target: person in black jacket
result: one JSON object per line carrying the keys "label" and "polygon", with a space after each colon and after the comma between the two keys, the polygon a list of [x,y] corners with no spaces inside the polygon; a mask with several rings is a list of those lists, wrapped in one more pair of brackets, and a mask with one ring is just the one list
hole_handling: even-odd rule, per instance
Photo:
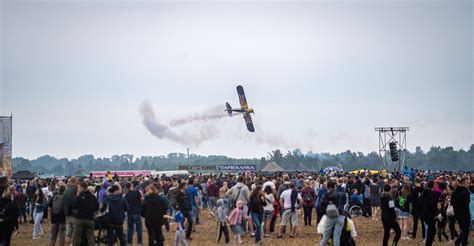
{"label": "person in black jacket", "polygon": [[142,195],[139,191],[134,189],[134,183],[126,183],[126,191],[125,198],[129,206],[129,210],[127,214],[127,225],[128,229],[127,238],[127,243],[132,244],[133,235],[134,231],[134,226],[136,227],[137,235],[137,244],[140,245],[142,244],[142,223],[140,215],[141,213],[141,209]]}
{"label": "person in black jacket", "polygon": [[117,238],[118,238],[121,246],[125,246],[126,244],[124,236],[123,226],[125,215],[129,208],[128,203],[122,195],[122,188],[118,185],[114,185],[109,188],[109,193],[104,200],[104,204],[102,209],[108,211],[104,217],[107,219],[103,222],[106,224],[107,229],[108,245],[113,246]]}
{"label": "person in black jacket", "polygon": [[2,195],[0,199],[0,211],[3,211],[3,222],[0,222],[0,245],[5,246],[10,246],[11,236],[14,231],[19,229],[18,225],[19,209],[17,205],[13,199],[13,192],[11,188],[5,187],[3,191]]}
{"label": "person in black jacket", "polygon": [[432,190],[434,186],[434,182],[435,181],[431,180],[427,182],[427,187],[423,191],[420,197],[419,204],[420,202],[420,217],[425,223],[427,227],[426,236],[426,241],[425,246],[431,246],[433,242],[436,232],[435,222],[435,218],[437,210],[437,195]]}
{"label": "person in black jacket", "polygon": [[453,193],[451,199],[451,204],[453,207],[455,217],[460,227],[461,231],[460,236],[455,241],[455,246],[461,245],[466,246],[469,236],[469,230],[471,218],[469,208],[470,197],[470,193],[468,189],[470,185],[470,181],[469,177],[463,177],[460,184],[456,188]]}
{"label": "person in black jacket", "polygon": [[142,207],[141,211],[141,215],[145,218],[145,224],[147,228],[149,241],[149,246],[160,246],[164,245],[164,238],[162,230],[162,226],[164,222],[164,216],[168,208],[168,204],[159,194],[157,187],[153,185],[146,186],[146,193]]}
{"label": "person in black jacket", "polygon": [[66,227],[66,217],[64,211],[62,207],[63,200],[63,196],[67,186],[63,185],[59,187],[59,189],[50,200],[48,205],[51,209],[51,217],[50,215],[51,223],[50,246],[54,246],[59,236],[59,245],[61,246],[65,245]]}
{"label": "person in black jacket", "polygon": [[193,219],[190,212],[192,208],[187,194],[187,185],[185,182],[181,182],[179,186],[180,191],[177,196],[178,209],[183,213],[184,217],[188,220],[188,224],[186,232],[186,239],[188,240],[192,240],[191,235],[192,231]]}
{"label": "person in black jacket", "polygon": [[93,246],[95,242],[94,237],[94,227],[95,229],[94,217],[95,213],[99,210],[99,204],[97,199],[87,188],[87,184],[84,182],[80,182],[78,186],[77,193],[77,197],[74,201],[72,205],[74,211],[77,219],[75,225],[73,236],[73,245],[77,246],[81,245],[81,237],[84,231],[86,236],[88,246]]}
{"label": "person in black jacket", "polygon": [[401,235],[401,230],[399,225],[397,222],[397,216],[395,210],[395,203],[391,196],[391,187],[389,184],[385,184],[383,188],[383,192],[380,198],[381,214],[382,222],[384,230],[383,242],[383,246],[387,246],[389,239],[390,235],[390,231],[392,228],[395,232],[395,236],[392,245],[395,246],[397,245]]}
{"label": "person in black jacket", "polygon": [[425,236],[425,227],[423,226],[424,222],[420,218],[420,211],[421,213],[419,206],[420,206],[419,201],[419,197],[420,197],[423,190],[423,188],[421,184],[420,180],[417,176],[414,181],[414,185],[411,190],[411,194],[413,194],[409,197],[411,198],[411,202],[413,205],[412,213],[413,217],[413,219],[412,238],[415,239],[417,235],[418,223],[419,219],[420,219],[422,226],[421,225],[422,233],[422,238],[426,237]]}

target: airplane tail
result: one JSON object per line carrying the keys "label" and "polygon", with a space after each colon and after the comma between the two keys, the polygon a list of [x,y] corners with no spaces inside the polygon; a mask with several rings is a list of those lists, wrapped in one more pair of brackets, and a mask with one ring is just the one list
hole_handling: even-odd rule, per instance
{"label": "airplane tail", "polygon": [[231,115],[232,117],[232,108],[228,102],[226,102],[226,111],[230,117]]}

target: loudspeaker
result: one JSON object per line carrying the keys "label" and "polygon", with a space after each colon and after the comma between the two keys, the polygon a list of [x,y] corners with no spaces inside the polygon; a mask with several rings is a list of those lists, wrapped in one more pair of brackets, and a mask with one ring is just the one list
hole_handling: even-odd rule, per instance
{"label": "loudspeaker", "polygon": [[399,159],[397,148],[397,146],[396,142],[390,142],[389,145],[391,160],[394,162],[398,161]]}

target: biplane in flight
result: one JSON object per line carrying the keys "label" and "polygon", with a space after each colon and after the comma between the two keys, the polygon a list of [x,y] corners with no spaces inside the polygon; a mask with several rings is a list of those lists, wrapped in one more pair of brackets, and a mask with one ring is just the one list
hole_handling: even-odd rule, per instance
{"label": "biplane in flight", "polygon": [[230,117],[231,116],[235,115],[232,113],[242,114],[246,124],[248,131],[253,132],[255,131],[253,123],[250,114],[255,112],[254,111],[253,109],[249,107],[244,93],[243,87],[239,84],[236,89],[237,89],[237,92],[239,99],[241,107],[240,109],[233,109],[227,101],[226,104],[226,111]]}

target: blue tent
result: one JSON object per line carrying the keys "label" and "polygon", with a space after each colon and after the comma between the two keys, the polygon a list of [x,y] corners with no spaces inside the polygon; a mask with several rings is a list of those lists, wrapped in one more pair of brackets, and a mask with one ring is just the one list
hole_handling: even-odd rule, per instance
{"label": "blue tent", "polygon": [[335,166],[330,166],[326,168],[322,171],[325,173],[327,173],[335,171],[337,172],[342,171],[339,167]]}

